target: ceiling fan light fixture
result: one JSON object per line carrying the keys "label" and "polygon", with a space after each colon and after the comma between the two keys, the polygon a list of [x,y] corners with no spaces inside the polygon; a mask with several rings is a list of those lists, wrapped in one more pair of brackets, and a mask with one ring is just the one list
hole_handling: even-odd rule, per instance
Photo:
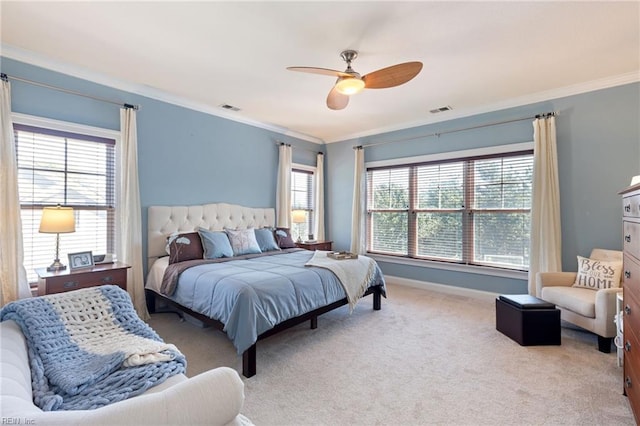
{"label": "ceiling fan light fixture", "polygon": [[354,77],[342,77],[336,82],[335,88],[338,92],[344,95],[351,95],[359,93],[365,88],[365,82],[361,79]]}

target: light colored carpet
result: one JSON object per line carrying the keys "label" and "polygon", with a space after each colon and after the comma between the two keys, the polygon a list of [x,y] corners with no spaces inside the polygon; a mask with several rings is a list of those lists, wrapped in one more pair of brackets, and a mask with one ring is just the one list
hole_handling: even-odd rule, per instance
{"label": "light colored carpet", "polygon": [[[257,353],[257,375],[249,379],[244,378],[246,400],[242,412],[258,425],[499,425],[635,425],[627,399],[623,396],[622,368],[616,367],[616,355],[597,352],[596,336],[563,326],[561,346],[521,346],[495,330],[495,301],[485,298],[473,298],[396,285],[388,285],[389,299],[383,299],[382,311],[373,311],[371,297],[362,300],[352,315],[343,307],[320,317],[316,331],[303,324],[259,342]],[[224,333],[211,329],[201,329],[170,314],[155,314],[149,323],[166,341],[176,344],[187,357],[189,377],[218,366],[229,366],[241,373],[241,359]]]}

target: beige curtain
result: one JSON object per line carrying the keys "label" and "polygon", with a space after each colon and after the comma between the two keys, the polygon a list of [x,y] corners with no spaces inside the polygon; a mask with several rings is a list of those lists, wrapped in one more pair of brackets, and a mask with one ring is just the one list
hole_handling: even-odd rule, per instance
{"label": "beige curtain", "polygon": [[276,198],[276,223],[278,227],[291,228],[291,182],[292,160],[292,150],[290,145],[282,143],[279,146],[279,163],[277,179]]}
{"label": "beige curtain", "polygon": [[534,133],[533,195],[532,195],[529,280],[528,286],[529,294],[537,296],[535,281],[537,272],[555,272],[561,270],[561,229],[559,183],[557,160],[555,117],[536,119],[533,123]]}
{"label": "beige curtain", "polygon": [[323,153],[318,153],[317,156],[316,170],[314,182],[314,238],[319,241],[325,241],[324,212],[324,157]]}
{"label": "beige curtain", "polygon": [[364,156],[364,150],[361,145],[354,150],[355,154],[354,187],[353,195],[352,212],[351,243],[350,252],[355,253],[364,254],[366,250],[365,235],[365,226],[366,222],[365,213],[365,196],[366,192],[365,181]]}
{"label": "beige curtain", "polygon": [[117,242],[117,256],[118,260],[131,266],[128,270],[127,287],[138,315],[144,320],[149,319],[145,298],[143,270],[141,209],[139,190],[138,171],[136,111],[132,108],[123,108],[120,115],[121,123],[121,139],[118,151],[119,190],[117,194],[117,206],[118,218],[116,230]]}
{"label": "beige curtain", "polygon": [[11,96],[10,83],[3,79],[0,95],[0,125],[1,129],[0,152],[0,291],[0,306],[20,298],[30,297],[31,295],[25,269],[23,265],[23,241],[18,188],[18,181],[17,164],[13,126],[11,115]]}

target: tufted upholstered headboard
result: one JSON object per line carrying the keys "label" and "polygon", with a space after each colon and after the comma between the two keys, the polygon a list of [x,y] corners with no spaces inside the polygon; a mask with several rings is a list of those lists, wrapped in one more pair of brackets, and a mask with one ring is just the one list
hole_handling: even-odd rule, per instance
{"label": "tufted upholstered headboard", "polygon": [[275,226],[275,208],[253,208],[224,203],[214,203],[212,204],[185,206],[149,206],[148,211],[148,240],[147,255],[149,259],[155,258],[166,255],[165,247],[167,236],[175,232],[185,232],[194,231],[201,227],[212,230],[222,230],[226,228],[239,229],[269,227]]}

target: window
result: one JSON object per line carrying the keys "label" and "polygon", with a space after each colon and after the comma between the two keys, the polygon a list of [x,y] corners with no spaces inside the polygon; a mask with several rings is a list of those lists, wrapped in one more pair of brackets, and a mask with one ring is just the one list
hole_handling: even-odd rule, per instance
{"label": "window", "polygon": [[14,128],[17,156],[24,251],[24,263],[30,283],[38,280],[33,268],[50,266],[55,256],[55,234],[38,233],[43,207],[60,205],[73,207],[75,216],[76,232],[60,235],[60,261],[68,265],[67,254],[90,250],[94,253],[113,253],[115,248],[115,151],[115,139],[19,124],[14,124]]}
{"label": "window", "polygon": [[303,166],[298,166],[294,165],[292,169],[291,182],[291,211],[304,211],[304,223],[295,223],[297,214],[293,214],[292,235],[295,241],[299,237],[303,240],[307,240],[309,234],[313,233],[314,226],[313,217],[314,191],[313,193],[314,181],[314,173],[315,169]]}
{"label": "window", "polygon": [[369,252],[438,261],[526,270],[529,264],[530,214],[532,190],[533,152],[528,150],[515,153],[375,168],[367,169],[368,199],[368,239],[367,248]]}

